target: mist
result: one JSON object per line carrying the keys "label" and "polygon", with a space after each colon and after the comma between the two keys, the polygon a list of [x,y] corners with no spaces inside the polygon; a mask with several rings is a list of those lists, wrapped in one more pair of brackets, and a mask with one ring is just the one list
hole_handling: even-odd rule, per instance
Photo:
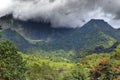
{"label": "mist", "polygon": [[2,0],[0,2],[0,17],[11,14],[15,19],[18,19],[24,21],[31,20],[35,21],[50,22],[52,27],[58,28],[56,27],[62,27],[73,28],[80,27],[85,24],[85,23],[91,19],[103,19],[113,26],[115,28],[119,28],[120,22],[119,24],[120,18],[120,0],[6,0],[2,1]]}

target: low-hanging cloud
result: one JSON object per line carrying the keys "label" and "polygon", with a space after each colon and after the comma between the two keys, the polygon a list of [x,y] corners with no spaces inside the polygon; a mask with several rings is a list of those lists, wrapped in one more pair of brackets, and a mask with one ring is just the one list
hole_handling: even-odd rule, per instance
{"label": "low-hanging cloud", "polygon": [[[25,21],[30,20],[39,21],[50,22],[53,27],[71,27],[73,28],[80,27],[85,23],[91,19],[103,19],[107,21],[115,27],[120,27],[117,25],[119,25],[118,21],[120,21],[120,0],[2,0],[4,1],[0,1],[0,17],[10,14],[12,14],[14,18],[16,18]],[[116,21],[117,23],[114,22]]]}

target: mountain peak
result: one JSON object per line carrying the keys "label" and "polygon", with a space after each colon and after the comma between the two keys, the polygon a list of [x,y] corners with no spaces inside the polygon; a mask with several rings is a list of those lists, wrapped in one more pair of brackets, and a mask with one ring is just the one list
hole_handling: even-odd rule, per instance
{"label": "mountain peak", "polygon": [[92,19],[87,23],[90,24],[109,24],[107,22],[101,19]]}
{"label": "mountain peak", "polygon": [[98,28],[101,29],[99,28],[106,30],[110,30],[114,28],[105,21],[101,19],[92,19],[86,23],[82,28],[88,28],[89,29]]}
{"label": "mountain peak", "polygon": [[102,19],[92,19],[89,21],[93,22],[97,21],[106,22]]}

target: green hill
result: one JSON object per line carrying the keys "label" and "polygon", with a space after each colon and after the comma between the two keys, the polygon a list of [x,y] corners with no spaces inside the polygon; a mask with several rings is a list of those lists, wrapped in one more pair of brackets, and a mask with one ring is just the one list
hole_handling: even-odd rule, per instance
{"label": "green hill", "polygon": [[69,50],[86,51],[95,50],[93,49],[99,46],[103,46],[105,48],[111,47],[115,42],[119,41],[118,37],[119,38],[120,38],[118,32],[117,34],[118,30],[115,29],[110,26],[109,24],[102,20],[92,20],[90,21],[81,28],[75,29],[75,31],[68,35],[64,37],[64,36],[59,39],[55,42],[44,43],[44,45],[48,46],[46,47],[41,46],[43,45],[43,43],[40,47],[44,48],[42,49],[46,49],[48,48],[50,50],[60,50],[58,49]]}
{"label": "green hill", "polygon": [[[37,80],[35,79],[42,80],[57,80],[77,80],[75,79],[82,80],[89,80],[93,79],[94,80],[98,79],[99,80],[103,80],[107,78],[107,79],[116,80],[119,78],[120,72],[120,53],[119,55],[120,48],[120,44],[113,52],[109,53],[94,54],[84,57],[83,56],[77,64],[73,63],[57,62],[50,61],[48,60],[40,59],[40,58],[27,55],[21,54],[25,62],[26,61],[27,61],[27,65],[29,69],[30,68],[27,75],[28,80],[32,80],[30,79]],[[99,77],[98,75],[99,73]]]}
{"label": "green hill", "polygon": [[10,28],[5,30],[4,30],[1,32],[0,33],[2,35],[2,39],[6,40],[6,39],[10,41],[17,46],[17,48],[21,51],[26,52],[28,48],[32,46],[32,44],[31,44],[22,36],[14,30],[11,30]]}
{"label": "green hill", "polygon": [[59,62],[51,61],[47,59],[43,59],[38,57],[33,56],[24,54],[20,52],[19,53],[13,44],[12,44],[8,41],[0,41],[0,80],[14,80],[12,79],[19,80],[92,80],[108,80],[106,79],[113,80],[119,80],[120,78],[120,45],[118,45],[116,49],[113,52],[109,53],[94,54],[90,55],[80,58],[79,59],[77,63],[67,62],[62,62],[64,61]]}
{"label": "green hill", "polygon": [[[20,21],[12,18],[12,16],[6,16],[1,18],[0,19],[0,25],[5,28],[8,27],[12,28],[13,29],[18,29],[15,31],[13,31],[9,29],[2,31],[3,38],[6,39],[7,39],[14,43],[18,48],[20,50],[27,53],[28,51],[30,52],[34,51],[38,52],[39,50],[48,51],[57,51],[61,50],[66,51],[76,51],[77,53],[87,51],[93,51],[96,47],[103,46],[104,48],[108,48],[112,46],[115,43],[120,41],[120,33],[118,28],[118,30],[113,28],[108,23],[103,20],[101,20],[93,19],[88,22],[83,26],[80,28],[74,28],[76,29],[68,28],[52,28],[50,24],[50,23],[39,22],[25,21]],[[20,32],[19,32],[19,28],[23,29],[22,32],[23,30],[24,37],[20,35],[22,33]],[[25,37],[31,39],[31,41],[27,41],[27,40],[23,38]],[[34,42],[34,44],[32,43],[30,42]],[[17,30],[18,32],[16,32]]]}

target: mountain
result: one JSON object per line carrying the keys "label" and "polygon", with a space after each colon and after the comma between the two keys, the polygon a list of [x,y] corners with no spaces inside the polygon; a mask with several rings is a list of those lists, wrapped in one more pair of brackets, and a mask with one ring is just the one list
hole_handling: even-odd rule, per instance
{"label": "mountain", "polygon": [[[105,46],[103,47],[107,48],[111,46],[116,42],[119,40],[119,35],[115,35],[117,34],[117,30],[113,28],[108,23],[103,20],[98,20],[92,19],[81,28],[79,28],[70,34],[69,36],[65,37],[64,37],[56,42],[55,44],[54,42],[54,46],[56,47],[55,45],[65,44],[61,46],[56,46],[59,48],[75,49],[76,50],[88,50],[86,51],[93,50],[95,47],[100,46]],[[53,43],[51,43],[52,45],[50,46],[53,46]]]}
{"label": "mountain", "polygon": [[53,40],[51,41],[58,39],[60,37],[62,37],[68,35],[75,30],[71,28],[52,28],[50,23],[46,22],[41,22],[43,21],[39,22],[35,22],[30,20],[28,21],[22,21],[14,19],[13,19],[11,15],[7,15],[9,16],[2,17],[0,20],[0,23],[2,27],[8,27],[8,26],[12,28],[13,29],[17,30],[18,34],[19,33],[25,34],[23,35],[30,39],[34,40],[38,40],[47,41],[47,39],[51,38]]}
{"label": "mountain", "polygon": [[[27,49],[21,46],[23,46],[27,47],[28,46],[35,45],[31,47],[34,49],[34,48],[37,50],[44,50],[48,51],[59,50],[66,50],[64,51],[74,50],[78,52],[81,51],[89,51],[93,50],[97,47],[102,46],[105,48],[107,48],[111,47],[115,43],[120,41],[120,30],[118,29],[114,29],[113,27],[103,20],[96,19],[92,19],[83,26],[80,28],[74,28],[76,29],[70,28],[52,28],[50,23],[46,22],[35,22],[30,20],[28,21],[23,21],[17,20],[12,18],[12,16],[5,16],[0,19],[0,25],[6,29],[2,32],[3,38],[8,39],[12,41],[17,45],[20,50],[22,50]],[[16,39],[16,34],[20,36],[20,38]],[[34,44],[30,43],[30,41],[34,41],[35,42]],[[9,30],[8,27],[14,30],[14,31]],[[22,36],[20,35],[21,33],[22,35]],[[25,39],[26,37],[27,39],[27,40]],[[8,35],[9,33],[9,37]]]}
{"label": "mountain", "polygon": [[1,32],[0,33],[2,35],[2,39],[5,39],[6,41],[6,39],[10,41],[17,46],[17,48],[21,51],[26,52],[29,47],[31,46],[32,48],[32,44],[31,44],[18,33],[16,31],[9,29],[7,29]]}

